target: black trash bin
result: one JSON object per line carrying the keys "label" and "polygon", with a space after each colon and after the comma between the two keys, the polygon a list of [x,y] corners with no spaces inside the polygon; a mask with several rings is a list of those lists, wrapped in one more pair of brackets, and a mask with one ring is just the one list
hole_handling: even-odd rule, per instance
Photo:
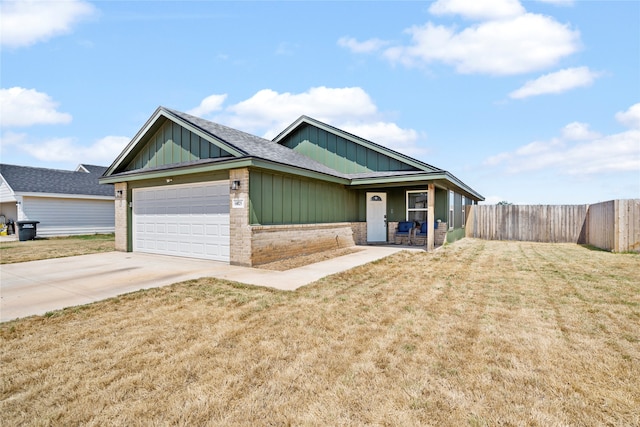
{"label": "black trash bin", "polygon": [[18,227],[19,241],[35,240],[37,228],[38,221],[17,221],[16,223]]}

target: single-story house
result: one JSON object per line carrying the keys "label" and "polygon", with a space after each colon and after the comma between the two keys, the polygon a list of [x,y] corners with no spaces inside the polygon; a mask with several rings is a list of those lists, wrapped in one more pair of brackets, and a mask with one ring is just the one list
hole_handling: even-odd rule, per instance
{"label": "single-story house", "polygon": [[113,233],[115,225],[114,201],[115,199],[113,185],[101,185],[98,181],[107,168],[102,166],[80,164],[75,171],[0,164],[0,213],[6,221],[40,221],[37,225],[37,236],[48,236],[105,233]]}
{"label": "single-story house", "polygon": [[429,224],[425,242],[427,249],[464,236],[465,206],[484,200],[480,194],[448,172],[306,116],[302,116],[271,141],[172,109],[159,107],[106,171],[100,182],[115,185],[116,249],[210,259],[248,267],[296,255],[357,244],[378,244],[393,242],[397,222],[415,219]]}

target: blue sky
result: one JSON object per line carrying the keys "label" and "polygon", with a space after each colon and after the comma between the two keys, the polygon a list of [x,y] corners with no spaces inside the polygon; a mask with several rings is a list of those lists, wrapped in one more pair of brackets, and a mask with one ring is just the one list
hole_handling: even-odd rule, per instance
{"label": "blue sky", "polygon": [[525,204],[581,204],[621,198],[640,198],[640,1],[590,1],[442,0],[427,2],[352,2],[81,1],[1,1],[0,122],[2,163],[69,169],[80,163],[109,165],[159,105],[190,113],[270,139],[301,115],[306,114],[449,171],[482,194],[490,204],[502,200]]}

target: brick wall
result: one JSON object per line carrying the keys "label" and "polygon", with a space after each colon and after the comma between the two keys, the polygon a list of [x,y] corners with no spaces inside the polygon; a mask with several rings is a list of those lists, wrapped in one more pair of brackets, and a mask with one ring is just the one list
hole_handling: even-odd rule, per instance
{"label": "brick wall", "polygon": [[[443,222],[438,223],[438,228],[433,231],[435,231],[434,238],[434,245],[439,246],[443,245],[446,239],[448,228],[447,223]],[[388,243],[408,244],[408,241],[406,237],[402,238],[398,238],[397,241],[394,241],[394,237],[398,222],[388,222]],[[426,239],[423,237],[417,237],[416,241],[417,245],[426,245]]]}
{"label": "brick wall", "polygon": [[351,223],[337,223],[333,224],[309,224],[265,226],[251,226],[252,235],[251,248],[251,265],[257,265],[301,255],[305,255],[332,249],[350,247],[355,245]]}
{"label": "brick wall", "polygon": [[252,230],[249,224],[249,172],[247,168],[229,170],[229,175],[230,185],[234,181],[239,181],[241,186],[236,190],[230,190],[230,261],[231,265],[252,266]]}
{"label": "brick wall", "polygon": [[366,222],[355,222],[350,224],[353,234],[353,238],[356,245],[363,245],[367,244],[367,227]]}
{"label": "brick wall", "polygon": [[126,252],[128,249],[127,227],[128,223],[127,218],[128,213],[127,188],[127,183],[125,182],[114,184],[115,198],[115,250]]}
{"label": "brick wall", "polygon": [[440,246],[444,244],[446,237],[448,229],[448,224],[445,222],[440,222],[442,223],[438,223],[438,227],[435,231],[434,238],[434,245],[436,246]]}

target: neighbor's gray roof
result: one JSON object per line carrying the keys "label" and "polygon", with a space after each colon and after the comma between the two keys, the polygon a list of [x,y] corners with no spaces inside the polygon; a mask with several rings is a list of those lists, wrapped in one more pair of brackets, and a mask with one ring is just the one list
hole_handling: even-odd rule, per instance
{"label": "neighbor's gray roof", "polygon": [[98,178],[106,171],[107,167],[92,165],[82,165],[89,173],[82,171],[73,171],[42,168],[4,164],[0,164],[0,174],[15,193],[42,193],[105,196],[114,196],[113,185],[98,184]]}
{"label": "neighbor's gray roof", "polygon": [[159,107],[167,112],[184,120],[203,131],[233,147],[244,154],[248,157],[253,157],[293,166],[342,178],[346,178],[345,174],[339,172],[296,151],[272,141],[259,137],[222,125],[181,112],[163,107]]}

